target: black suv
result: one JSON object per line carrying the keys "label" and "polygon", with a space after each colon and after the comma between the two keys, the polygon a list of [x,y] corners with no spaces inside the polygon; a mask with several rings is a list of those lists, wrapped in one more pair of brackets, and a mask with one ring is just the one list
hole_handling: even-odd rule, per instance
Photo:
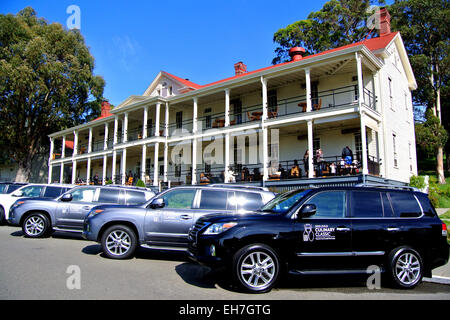
{"label": "black suv", "polygon": [[306,190],[297,190],[279,195],[254,214],[242,216],[218,215],[201,217],[189,232],[189,256],[196,261],[214,268],[224,267],[231,272],[238,285],[250,292],[267,292],[274,286],[282,270],[296,275],[321,274],[368,274],[368,266],[375,265],[396,285],[403,288],[411,288],[419,284],[423,276],[431,277],[432,269],[447,264],[449,257],[449,246],[447,242],[447,227],[438,217],[426,194],[410,189],[367,187],[347,187],[337,188],[326,187]]}

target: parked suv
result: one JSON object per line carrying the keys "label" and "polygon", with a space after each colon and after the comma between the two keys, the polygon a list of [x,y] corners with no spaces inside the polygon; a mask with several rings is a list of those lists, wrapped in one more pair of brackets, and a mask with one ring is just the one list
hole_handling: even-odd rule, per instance
{"label": "parked suv", "polygon": [[[9,213],[11,205],[18,200],[22,200],[24,198],[55,198],[61,195],[61,194],[74,187],[73,185],[69,185],[41,184],[23,184],[18,188],[10,193],[0,194],[0,222],[4,220],[9,218]],[[16,187],[10,187],[9,185],[8,190]]]}
{"label": "parked suv", "polygon": [[5,182],[1,182],[0,185],[0,194],[6,194],[11,193],[17,189],[27,184],[27,183],[6,182]]}
{"label": "parked suv", "polygon": [[106,206],[95,207],[87,217],[84,226],[83,237],[101,243],[103,251],[108,257],[116,259],[123,259],[131,257],[138,246],[154,249],[177,250],[185,251],[187,247],[187,238],[189,229],[199,217],[207,214],[219,212],[230,215],[255,210],[274,198],[274,194],[270,192],[229,187],[213,188],[206,186],[187,186],[185,187],[176,187],[163,192],[147,203],[139,207],[130,208]]}
{"label": "parked suv", "polygon": [[55,199],[28,199],[21,201],[16,201],[11,208],[9,223],[13,225],[21,225],[25,236],[33,238],[42,237],[47,235],[52,231],[82,232],[83,222],[86,216],[93,207],[103,204],[110,204],[128,206],[140,205],[152,198],[155,194],[145,188],[132,187],[88,186],[79,186],[67,192]]}
{"label": "parked suv", "polygon": [[423,276],[431,277],[432,269],[447,264],[449,257],[449,246],[447,242],[447,227],[438,217],[426,194],[417,191],[388,188],[358,187],[334,188],[327,187],[308,190],[298,190],[280,195],[253,214],[243,216],[235,215],[219,215],[200,218],[189,233],[189,256],[196,261],[214,268],[226,268],[240,287],[251,292],[268,292],[275,284],[283,270],[297,275],[338,274],[367,274],[368,266],[374,265],[379,266],[392,282],[401,288],[411,288],[419,284]]}

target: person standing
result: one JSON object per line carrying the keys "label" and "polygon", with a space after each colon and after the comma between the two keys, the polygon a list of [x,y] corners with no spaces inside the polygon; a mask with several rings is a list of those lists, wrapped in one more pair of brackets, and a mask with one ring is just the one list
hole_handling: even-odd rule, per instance
{"label": "person standing", "polygon": [[317,169],[318,173],[317,176],[322,176],[322,172],[323,170],[322,166],[323,158],[323,153],[320,147],[316,152],[316,157]]}

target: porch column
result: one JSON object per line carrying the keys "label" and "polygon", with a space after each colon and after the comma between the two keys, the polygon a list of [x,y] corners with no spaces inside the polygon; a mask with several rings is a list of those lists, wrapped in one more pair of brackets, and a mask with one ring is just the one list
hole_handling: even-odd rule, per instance
{"label": "porch column", "polygon": [[199,98],[195,97],[193,99],[193,134],[197,133],[198,129],[198,122],[197,124],[198,116],[198,99]]}
{"label": "porch column", "polygon": [[50,138],[50,152],[49,163],[52,159],[53,161],[54,155],[54,138]]}
{"label": "porch column", "polygon": [[74,142],[73,149],[74,147],[73,152],[73,156],[77,155],[78,141],[78,131],[74,131]]}
{"label": "porch column", "polygon": [[166,102],[165,107],[165,136],[168,137],[169,135],[169,104],[170,103]]}
{"label": "porch column", "polygon": [[72,184],[75,184],[76,182],[76,176],[77,166],[77,162],[75,159],[72,163]]}
{"label": "porch column", "polygon": [[159,101],[156,105],[156,109],[155,124],[155,136],[159,137],[160,135],[160,108],[161,104]]}
{"label": "porch column", "polygon": [[52,163],[51,165],[49,161],[48,172],[48,184],[50,184],[52,179]]}
{"label": "porch column", "polygon": [[314,156],[313,145],[313,123],[312,119],[307,121],[308,135],[308,155],[309,153],[308,160],[308,178],[314,178],[314,173],[313,160]]}
{"label": "porch column", "polygon": [[228,89],[225,89],[225,123],[225,127],[228,127],[230,124],[230,89],[226,88]]}
{"label": "porch column", "polygon": [[128,137],[127,133],[128,127],[128,112],[125,112],[124,116],[123,129],[123,141],[124,143],[128,141]]}
{"label": "porch column", "polygon": [[[194,137],[194,139],[192,139],[192,168],[191,177],[192,175],[191,184],[193,185],[197,184],[197,179],[196,174],[197,170],[196,165],[197,167],[197,139]],[[197,124],[198,116],[198,98],[194,96],[193,101],[193,134],[194,136],[197,134],[198,128],[198,122]]]}
{"label": "porch column", "polygon": [[116,115],[114,119],[114,131],[113,144],[116,145],[118,141],[117,137],[118,133],[118,116]]}
{"label": "porch column", "polygon": [[306,90],[306,100],[307,106],[306,111],[308,112],[312,111],[311,91],[310,68],[306,68],[305,71]]}
{"label": "porch column", "polygon": [[65,163],[61,162],[60,171],[60,182],[61,184],[64,183],[64,164]]}
{"label": "porch column", "polygon": [[108,141],[109,131],[109,127],[108,123],[105,123],[104,132],[104,150],[107,150],[108,148]]}
{"label": "porch column", "polygon": [[103,160],[102,177],[102,185],[106,185],[107,166],[107,155],[105,155],[103,156]]}
{"label": "porch column", "polygon": [[159,185],[158,181],[159,175],[159,167],[158,169],[159,164],[158,160],[159,156],[159,142],[156,142],[155,144],[154,157],[154,173],[153,186],[157,186]]}
{"label": "porch column", "polygon": [[268,128],[264,126],[263,125],[262,132],[262,140],[263,148],[263,180],[266,181],[269,179],[268,168],[268,160],[269,162],[268,155]]}
{"label": "porch column", "polygon": [[87,162],[87,167],[86,180],[86,184],[88,185],[90,184],[90,180],[91,176],[90,177],[91,165],[91,159],[92,158],[88,157]]}
{"label": "porch column", "polygon": [[365,116],[365,112],[361,112],[360,117],[361,134],[361,138],[362,166],[363,174],[368,174],[368,165],[367,144],[366,135]]}
{"label": "porch column", "polygon": [[88,153],[91,153],[92,151],[92,140],[93,130],[91,126],[89,129],[88,147]]}
{"label": "porch column", "polygon": [[144,183],[146,182],[145,177],[146,179],[145,175],[146,163],[147,145],[145,144],[143,145],[142,146],[142,150],[141,167],[141,179]]}
{"label": "porch column", "polygon": [[147,130],[148,114],[148,106],[146,106],[144,107],[143,122],[143,126],[142,138],[145,139],[147,138]]}
{"label": "porch column", "polygon": [[122,167],[121,170],[122,172],[121,183],[123,186],[126,182],[126,156],[127,150],[125,147],[122,152],[122,159],[121,163]]}
{"label": "porch column", "polygon": [[263,112],[262,119],[263,121],[267,119],[268,117],[268,100],[267,83],[267,79],[263,78],[263,76],[261,76],[262,90],[262,104]]}
{"label": "porch column", "polygon": [[387,177],[387,165],[385,165],[386,161],[385,162],[386,157],[385,148],[384,133],[383,135],[384,129],[383,125],[381,120],[379,123],[378,121],[378,131],[377,131],[379,147],[378,150],[378,158],[380,170],[380,176],[385,177]]}
{"label": "porch column", "polygon": [[168,144],[167,141],[164,145],[164,174],[163,179],[164,182],[168,182]]}
{"label": "porch column", "polygon": [[[224,174],[225,181],[223,182],[227,183],[229,182],[228,169],[230,165],[230,134],[228,131],[225,135],[225,151],[224,158],[225,156],[224,163],[224,169],[225,175]],[[226,88],[228,89],[225,89],[225,127],[229,127],[230,125],[230,89]]]}
{"label": "porch column", "polygon": [[65,157],[65,147],[66,141],[66,137],[64,134],[63,138],[62,143],[61,158],[64,159]]}
{"label": "porch column", "polygon": [[358,87],[358,102],[359,108],[361,111],[362,104],[364,99],[363,82],[362,67],[361,62],[361,58],[360,56],[356,51],[355,56],[357,65],[357,69]]}
{"label": "porch column", "polygon": [[112,165],[112,171],[111,178],[113,182],[114,185],[116,180],[115,178],[116,174],[116,169],[117,155],[117,151],[115,150],[113,150]]}

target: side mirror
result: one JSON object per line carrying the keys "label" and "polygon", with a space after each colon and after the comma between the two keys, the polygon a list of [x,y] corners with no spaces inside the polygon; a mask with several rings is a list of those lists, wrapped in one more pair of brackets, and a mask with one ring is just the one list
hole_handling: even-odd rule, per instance
{"label": "side mirror", "polygon": [[59,199],[64,202],[68,202],[72,201],[73,198],[71,193],[67,193],[63,195],[61,195],[63,196]]}
{"label": "side mirror", "polygon": [[152,200],[149,206],[150,208],[155,209],[163,208],[165,205],[164,199],[162,198],[157,198]]}
{"label": "side mirror", "polygon": [[305,204],[307,205],[303,205],[299,212],[298,217],[299,219],[303,217],[309,217],[315,214],[317,210],[316,205],[312,204]]}
{"label": "side mirror", "polygon": [[23,191],[19,190],[17,190],[13,192],[12,195],[12,196],[17,197],[22,197],[23,195]]}

